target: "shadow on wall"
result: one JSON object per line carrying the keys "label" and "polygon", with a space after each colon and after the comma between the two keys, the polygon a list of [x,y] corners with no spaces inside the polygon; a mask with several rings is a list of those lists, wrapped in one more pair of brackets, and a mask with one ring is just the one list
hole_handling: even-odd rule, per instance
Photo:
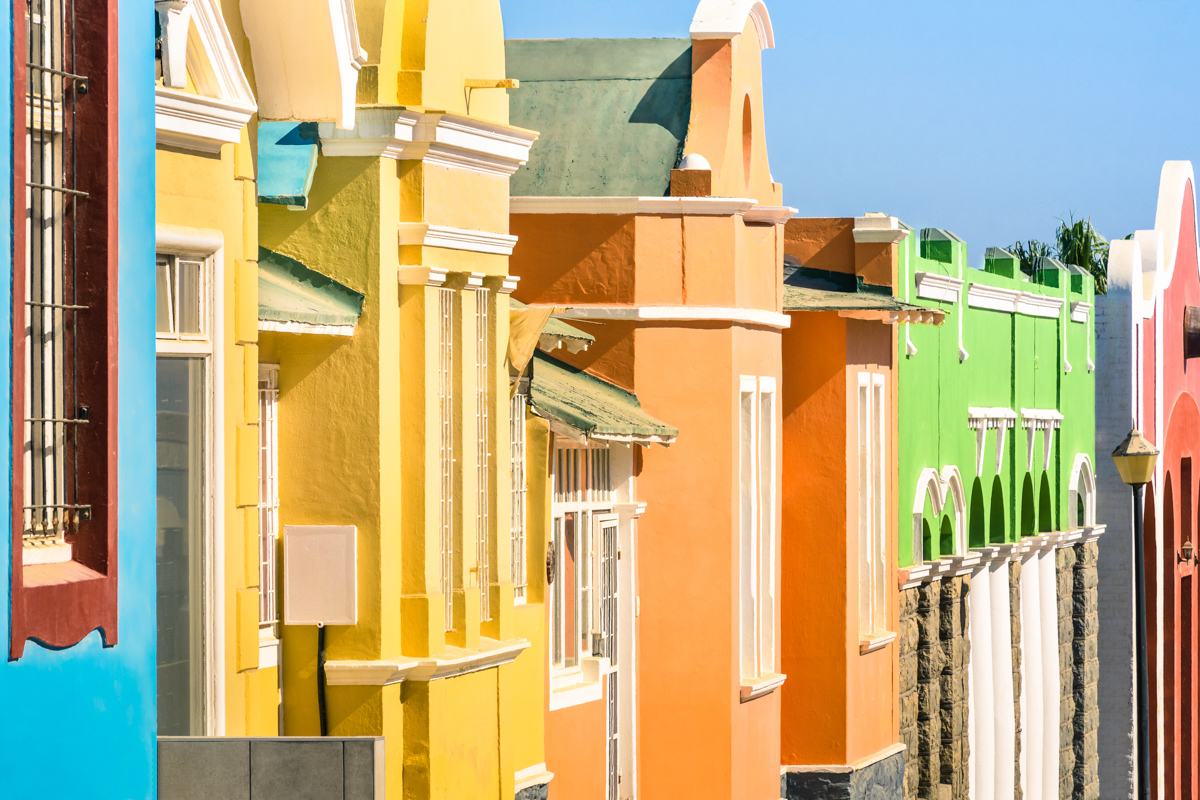
{"label": "shadow on wall", "polygon": [[[665,69],[648,87],[629,118],[630,124],[650,124],[663,128],[679,143],[673,166],[678,166],[682,158],[690,121],[691,105],[691,88],[692,51],[690,47]],[[670,195],[669,186],[665,194]]]}

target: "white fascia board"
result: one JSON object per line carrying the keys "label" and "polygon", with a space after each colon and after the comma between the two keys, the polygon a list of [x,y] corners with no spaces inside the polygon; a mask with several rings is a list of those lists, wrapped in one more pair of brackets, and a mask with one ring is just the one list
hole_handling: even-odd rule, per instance
{"label": "white fascia board", "polygon": [[[756,325],[780,329],[790,328],[789,315],[764,310],[728,307],[684,306],[617,306],[595,305],[570,305],[562,309],[561,316],[567,319],[613,320],[643,322],[678,321],[686,322],[711,321]],[[532,303],[531,308],[544,307]]]}
{"label": "white fascia board", "polygon": [[1018,415],[1013,409],[1001,407],[969,407],[968,412],[969,427],[973,429],[982,427],[989,428],[1005,427],[1009,428],[1014,427]]}
{"label": "white fascia board", "polygon": [[285,322],[270,320],[259,320],[257,329],[261,332],[276,332],[298,334],[346,337],[352,337],[355,330],[355,325],[318,325],[300,322]]}
{"label": "white fascia board", "polygon": [[747,215],[757,204],[755,200],[744,198],[703,197],[514,197],[510,199],[510,214],[558,214],[631,216],[641,214],[664,215],[695,215],[730,216]]}
{"label": "white fascia board", "polygon": [[969,286],[968,293],[968,303],[969,307],[1047,318],[1058,318],[1065,301],[1061,298],[1047,297],[1034,293],[976,283]]}
{"label": "white fascia board", "polygon": [[755,224],[784,224],[798,213],[798,209],[787,207],[755,206],[745,213],[744,218],[746,223]]}
{"label": "white fascia board", "polygon": [[241,131],[255,112],[254,106],[231,101],[191,94],[163,87],[156,87],[155,98],[156,140],[158,144],[209,153],[218,153],[223,145],[240,143]]}
{"label": "white fascia board", "polygon": [[1093,305],[1085,302],[1072,302],[1070,308],[1070,318],[1072,322],[1081,323],[1085,324],[1089,321],[1090,315]]}
{"label": "white fascia board", "polygon": [[924,272],[915,272],[915,278],[917,297],[922,298],[955,303],[959,301],[962,286],[964,282],[962,279],[936,273]]}
{"label": "white fascia board", "polygon": [[357,108],[354,124],[349,130],[341,130],[328,121],[320,123],[319,132],[322,143],[322,155],[333,157],[384,157],[402,160],[417,160],[442,167],[462,169],[494,176],[509,177],[528,161],[530,149],[538,136],[537,132],[456,115],[420,113],[397,107]]}
{"label": "white fascia board", "polygon": [[894,216],[878,213],[856,218],[854,222],[853,236],[856,243],[898,243],[904,240],[911,231]]}
{"label": "white fascia board", "polygon": [[748,19],[753,20],[757,35],[757,40],[760,50],[771,49],[775,46],[773,28],[767,8],[761,0],[701,0],[690,26],[690,37],[694,40],[705,40],[710,39],[729,40],[741,35],[744,30]]}
{"label": "white fascia board", "polygon": [[399,246],[416,246],[435,247],[489,254],[510,256],[517,242],[517,237],[505,234],[435,225],[427,223],[399,223]]}

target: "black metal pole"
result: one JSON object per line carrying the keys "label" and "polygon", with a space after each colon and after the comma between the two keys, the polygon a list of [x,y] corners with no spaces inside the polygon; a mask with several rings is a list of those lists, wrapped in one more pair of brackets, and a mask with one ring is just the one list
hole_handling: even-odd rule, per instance
{"label": "black metal pole", "polygon": [[317,657],[318,705],[320,734],[323,738],[328,735],[326,700],[326,685],[325,664],[326,660],[325,649],[325,626],[319,624],[317,632]]}
{"label": "black metal pole", "polygon": [[1146,615],[1143,513],[1143,496],[1144,484],[1137,484],[1133,487],[1134,511],[1134,548],[1136,649],[1138,760],[1138,800],[1150,800],[1149,704]]}

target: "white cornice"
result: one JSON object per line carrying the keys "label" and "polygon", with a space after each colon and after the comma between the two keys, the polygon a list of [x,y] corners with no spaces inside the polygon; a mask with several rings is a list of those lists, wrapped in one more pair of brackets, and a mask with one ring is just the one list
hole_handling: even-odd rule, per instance
{"label": "white cornice", "polygon": [[528,161],[530,148],[537,137],[536,132],[457,115],[416,112],[397,107],[357,108],[354,127],[347,132],[326,121],[319,124],[323,155],[333,157],[383,157],[404,160],[418,160],[433,165],[476,172],[489,175],[508,177]]}
{"label": "white cornice", "polygon": [[907,237],[910,233],[909,229],[901,224],[898,218],[883,214],[872,213],[862,217],[855,218],[853,234],[856,244],[871,243],[898,243]]}
{"label": "white cornice", "polygon": [[631,216],[640,214],[736,216],[748,214],[757,204],[755,200],[744,198],[698,197],[514,197],[510,199],[510,214],[558,214]]}
{"label": "white cornice", "polygon": [[232,102],[188,93],[156,86],[155,103],[156,140],[158,144],[211,153],[219,152],[223,144],[240,143],[241,131],[254,114],[254,107]]}
{"label": "white cornice", "polygon": [[921,298],[955,303],[959,301],[963,283],[962,279],[936,273],[924,272],[916,272],[915,277],[917,296]]}
{"label": "white cornice", "polygon": [[338,686],[360,685],[369,686],[386,686],[405,681],[420,662],[415,659],[403,660],[339,660],[327,661],[325,665],[326,678],[329,685]]}
{"label": "white cornice", "polygon": [[454,677],[500,666],[512,662],[532,643],[521,638],[501,642],[480,637],[479,649],[464,649],[447,647],[446,652],[442,657],[417,659],[417,665],[409,674],[407,679],[413,681],[430,681]]}
{"label": "white cornice", "polygon": [[1089,320],[1091,311],[1094,305],[1083,302],[1072,302],[1070,306],[1070,318],[1072,322],[1082,323],[1086,324]]}
{"label": "white cornice", "polygon": [[758,224],[772,224],[776,225],[785,223],[798,213],[798,209],[787,207],[756,206],[745,212],[745,223]]}
{"label": "white cornice", "polygon": [[1047,318],[1057,318],[1061,312],[1064,302],[1062,298],[1047,297],[1039,294],[983,284],[975,283],[968,288],[968,303],[970,307]]}
{"label": "white cornice", "polygon": [[398,269],[398,280],[401,285],[414,286],[443,287],[448,277],[448,270],[422,266],[403,266]]}
{"label": "white cornice", "polygon": [[[670,306],[569,305],[565,307],[559,306],[561,317],[568,319],[614,320],[645,322],[677,321],[684,322],[726,322],[761,326],[779,329],[790,328],[790,319],[788,315],[763,310],[731,307],[688,306],[684,305]],[[545,305],[530,304],[531,309]]]}
{"label": "white cornice", "polygon": [[399,245],[404,246],[416,246],[435,247],[507,256],[511,255],[518,237],[505,234],[435,225],[427,223],[399,223]]}
{"label": "white cornice", "polygon": [[768,10],[762,0],[701,0],[690,26],[690,37],[695,40],[705,40],[709,39],[726,40],[733,39],[743,33],[747,20],[753,20],[760,50],[775,48],[773,29]]}

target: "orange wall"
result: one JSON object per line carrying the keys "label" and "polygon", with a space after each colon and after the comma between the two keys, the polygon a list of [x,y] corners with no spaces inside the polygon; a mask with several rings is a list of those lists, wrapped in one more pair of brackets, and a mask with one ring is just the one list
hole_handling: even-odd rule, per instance
{"label": "orange wall", "polygon": [[549,800],[573,800],[588,798],[599,800],[604,797],[606,782],[606,752],[605,747],[607,698],[593,701],[546,713],[546,769],[555,775],[549,786]]}

